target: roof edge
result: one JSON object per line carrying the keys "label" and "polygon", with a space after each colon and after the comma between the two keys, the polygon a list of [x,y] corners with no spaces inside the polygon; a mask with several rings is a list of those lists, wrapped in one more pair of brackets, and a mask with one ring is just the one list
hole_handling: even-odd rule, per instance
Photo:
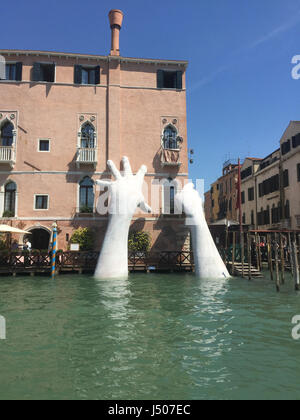
{"label": "roof edge", "polygon": [[59,52],[51,51],[29,50],[0,49],[0,54],[14,55],[37,56],[44,56],[78,58],[82,58],[98,60],[106,60],[108,61],[119,60],[122,62],[130,62],[150,64],[156,64],[177,65],[187,67],[189,62],[185,60],[173,60],[157,59],[145,58],[125,57],[121,56],[99,55],[91,54],[73,53]]}

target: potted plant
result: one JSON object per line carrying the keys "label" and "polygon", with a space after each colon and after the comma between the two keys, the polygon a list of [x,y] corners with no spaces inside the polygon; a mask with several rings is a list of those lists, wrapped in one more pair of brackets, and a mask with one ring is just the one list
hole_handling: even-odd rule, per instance
{"label": "potted plant", "polygon": [[150,251],[151,245],[151,238],[149,233],[147,232],[140,231],[138,232],[132,232],[129,234],[128,245],[129,251],[133,252],[134,253],[139,257],[145,257],[145,254]]}
{"label": "potted plant", "polygon": [[6,218],[11,218],[15,217],[15,213],[12,211],[7,211],[9,210],[3,212],[3,216],[1,217]]}

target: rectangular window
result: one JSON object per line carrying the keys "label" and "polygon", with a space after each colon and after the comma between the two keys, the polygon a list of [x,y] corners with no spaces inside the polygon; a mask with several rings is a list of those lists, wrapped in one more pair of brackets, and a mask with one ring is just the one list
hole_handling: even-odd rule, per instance
{"label": "rectangular window", "polygon": [[54,83],[55,79],[55,64],[34,63],[33,70],[33,81],[40,82],[45,82]]}
{"label": "rectangular window", "polygon": [[242,204],[245,204],[245,193],[244,190],[241,194]]}
{"label": "rectangular window", "polygon": [[181,71],[176,71],[158,70],[157,73],[157,88],[162,89],[175,89],[182,90],[182,82],[183,72]]}
{"label": "rectangular window", "polygon": [[254,201],[254,187],[250,188],[248,190],[248,200],[250,201]]}
{"label": "rectangular window", "polygon": [[49,152],[50,150],[50,140],[46,139],[40,139],[39,142],[39,152]]}
{"label": "rectangular window", "polygon": [[8,63],[5,65],[5,69],[6,79],[4,80],[11,81],[21,81],[22,79],[22,63],[20,62],[18,63]]}
{"label": "rectangular window", "polygon": [[81,65],[75,65],[74,68],[74,83],[76,84],[89,85],[96,85],[100,84],[100,66],[89,67],[85,67]]}
{"label": "rectangular window", "polygon": [[300,163],[298,164],[297,165],[297,177],[299,183],[300,181]]}
{"label": "rectangular window", "polygon": [[249,167],[241,172],[241,179],[243,180],[248,177],[252,175],[253,171],[252,165],[251,167]]}
{"label": "rectangular window", "polygon": [[281,145],[281,151],[282,155],[285,155],[291,151],[291,141],[290,139],[288,140]]}
{"label": "rectangular window", "polygon": [[289,171],[287,170],[286,169],[283,173],[283,187],[285,188],[289,186]]}
{"label": "rectangular window", "polygon": [[293,148],[298,148],[296,147],[300,146],[300,133],[298,134],[297,135],[292,137],[292,144]]}
{"label": "rectangular window", "polygon": [[48,195],[36,195],[35,198],[35,210],[48,210],[48,205],[49,199]]}

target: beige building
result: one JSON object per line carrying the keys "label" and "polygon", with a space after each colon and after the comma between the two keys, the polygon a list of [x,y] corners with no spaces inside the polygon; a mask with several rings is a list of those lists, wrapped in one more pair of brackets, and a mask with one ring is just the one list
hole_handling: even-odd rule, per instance
{"label": "beige building", "polygon": [[285,225],[294,229],[300,229],[300,121],[291,121],[291,122],[284,133],[280,141],[281,153],[281,177],[283,185],[281,199],[284,205],[282,210],[285,214],[284,221]]}
{"label": "beige building", "polygon": [[135,173],[143,163],[147,165],[146,183],[148,187],[147,201],[152,204],[151,185],[165,180],[169,187],[161,188],[158,204],[152,215],[136,214],[132,228],[147,231],[151,234],[153,247],[157,249],[180,250],[183,239],[182,231],[183,221],[174,214],[174,196],[177,186],[188,178],[188,166],[186,112],[186,74],[187,62],[125,57],[120,55],[119,37],[123,16],[122,12],[115,10],[110,13],[112,43],[110,55],[91,55],[56,52],[12,50],[0,50],[6,61],[6,79],[0,82],[0,215],[5,223],[9,221],[14,226],[30,231],[34,248],[43,249],[48,248],[53,221],[57,222],[59,231],[58,240],[59,248],[67,249],[73,230],[80,226],[92,228],[97,234],[97,250],[101,245],[107,222],[107,216],[96,214],[96,204],[99,196],[95,184],[96,179],[110,177],[106,163],[111,158],[119,168],[122,156],[128,156]]}
{"label": "beige building", "polygon": [[300,228],[300,169],[300,122],[292,121],[285,131],[280,141],[280,148],[262,160],[258,159],[246,159],[242,168],[242,202],[243,220],[246,225],[253,229],[267,230],[284,229],[291,229],[295,230]]}

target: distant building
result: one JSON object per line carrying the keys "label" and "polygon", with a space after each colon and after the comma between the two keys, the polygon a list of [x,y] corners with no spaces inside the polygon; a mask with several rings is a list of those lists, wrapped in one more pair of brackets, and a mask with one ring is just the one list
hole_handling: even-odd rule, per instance
{"label": "distant building", "polygon": [[211,223],[212,221],[212,201],[211,192],[209,191],[205,193],[205,200],[204,205],[205,217],[208,223]]}
{"label": "distant building", "polygon": [[236,221],[238,220],[238,212],[236,208],[237,196],[236,184],[238,176],[238,164],[230,161],[224,163],[223,171],[223,175],[215,182],[211,186],[211,190],[205,194],[205,206],[208,223],[213,223],[219,220],[226,219]]}
{"label": "distant building", "polygon": [[242,204],[243,220],[246,225],[253,229],[269,230],[282,229],[291,229],[295,230],[300,228],[300,122],[296,121],[292,121],[285,131],[280,141],[280,149],[275,150],[274,152],[263,159],[246,159],[242,167]]}

